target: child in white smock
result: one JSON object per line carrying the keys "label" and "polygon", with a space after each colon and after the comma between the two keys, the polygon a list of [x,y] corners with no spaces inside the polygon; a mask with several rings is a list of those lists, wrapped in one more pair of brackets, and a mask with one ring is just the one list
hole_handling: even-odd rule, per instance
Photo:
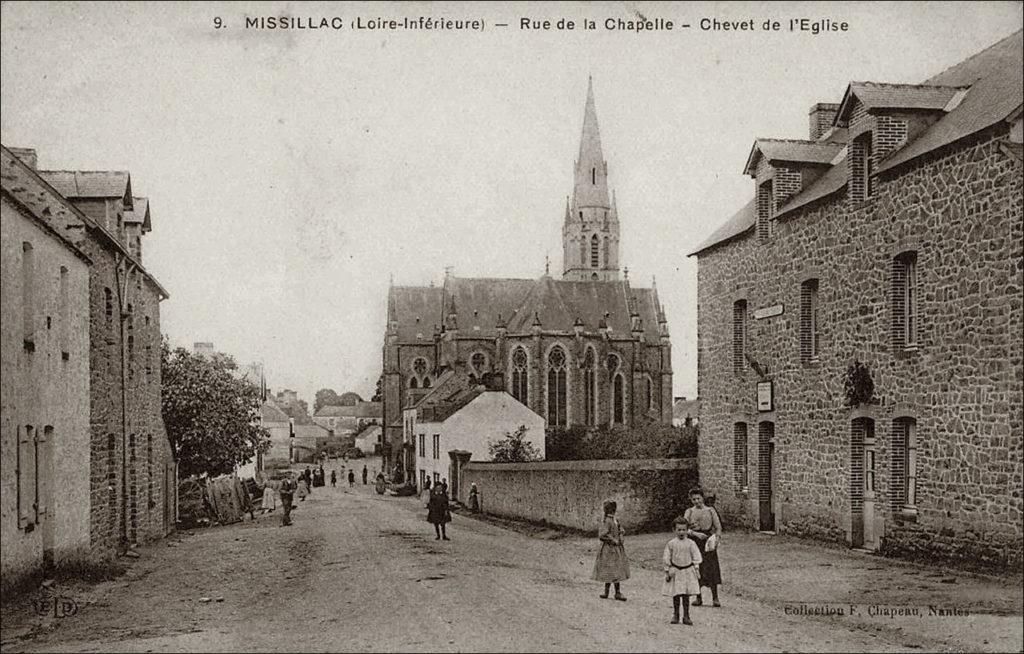
{"label": "child in white smock", "polygon": [[661,595],[673,597],[673,617],[671,623],[677,625],[680,621],[680,604],[682,604],[683,613],[682,624],[693,625],[689,615],[689,596],[700,594],[699,566],[703,558],[696,543],[686,535],[690,527],[685,517],[679,516],[673,522],[675,537],[667,543],[663,555],[665,578]]}

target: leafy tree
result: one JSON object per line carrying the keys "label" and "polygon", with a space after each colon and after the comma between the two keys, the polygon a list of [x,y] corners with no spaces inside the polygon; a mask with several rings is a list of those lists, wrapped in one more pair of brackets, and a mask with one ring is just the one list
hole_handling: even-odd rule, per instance
{"label": "leafy tree", "polygon": [[861,404],[869,404],[874,402],[874,384],[869,368],[858,359],[848,367],[844,377],[844,391],[847,406],[854,407]]}
{"label": "leafy tree", "polygon": [[546,436],[546,459],[551,460],[621,459],[654,458],[687,458],[697,456],[698,426],[690,425],[679,427],[657,423],[651,423],[631,429],[623,427],[610,428],[606,427],[590,430],[578,426],[566,430],[552,431]]}
{"label": "leafy tree", "polygon": [[525,425],[521,425],[514,433],[507,432],[502,439],[489,443],[489,454],[492,461],[497,462],[524,462],[541,460],[540,454],[535,446],[531,442],[523,440],[528,429]]}
{"label": "leafy tree", "polygon": [[258,425],[262,398],[261,387],[234,375],[237,365],[231,357],[219,353],[212,356],[198,356],[183,348],[171,349],[166,337],[162,343],[162,415],[168,436],[174,450],[182,477],[203,474],[214,476],[232,472],[237,464],[243,463],[268,450],[270,446],[269,432]]}
{"label": "leafy tree", "polygon": [[294,419],[295,424],[300,425],[310,425],[314,423],[309,413],[306,401],[300,399],[293,402],[279,404],[280,408],[285,414]]}
{"label": "leafy tree", "polygon": [[381,375],[376,382],[376,386],[374,394],[370,401],[374,402],[383,402],[382,386],[383,380],[383,375]]}
{"label": "leafy tree", "polygon": [[315,395],[314,406],[314,415],[322,408],[326,406],[341,406],[341,399],[333,389],[324,388],[317,391]]}

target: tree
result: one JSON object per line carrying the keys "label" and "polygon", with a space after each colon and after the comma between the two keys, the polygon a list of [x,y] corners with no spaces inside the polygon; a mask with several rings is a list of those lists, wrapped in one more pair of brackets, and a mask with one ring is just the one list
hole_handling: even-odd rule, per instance
{"label": "tree", "polygon": [[341,406],[341,399],[333,389],[324,388],[317,391],[315,395],[314,406],[314,414],[318,412],[322,408],[326,406]]}
{"label": "tree", "polygon": [[198,356],[183,348],[171,349],[165,337],[161,346],[162,396],[162,417],[179,466],[181,476],[204,475],[215,476],[232,472],[237,466],[268,450],[270,445],[269,433],[258,425],[262,400],[261,388],[250,381],[238,378],[232,373],[238,368],[231,357],[219,353],[212,356]]}
{"label": "tree", "polygon": [[370,401],[375,402],[383,402],[382,387],[383,379],[383,375],[378,377],[374,394]]}
{"label": "tree", "polygon": [[308,404],[303,400],[300,399],[293,402],[283,403],[278,406],[285,414],[294,419],[295,424],[300,425],[310,425],[314,423],[308,411]]}
{"label": "tree", "polygon": [[503,438],[497,441],[489,443],[489,454],[492,461],[497,462],[524,462],[541,460],[540,454],[535,446],[531,442],[523,440],[528,429],[525,425],[520,425],[514,433],[507,432]]}

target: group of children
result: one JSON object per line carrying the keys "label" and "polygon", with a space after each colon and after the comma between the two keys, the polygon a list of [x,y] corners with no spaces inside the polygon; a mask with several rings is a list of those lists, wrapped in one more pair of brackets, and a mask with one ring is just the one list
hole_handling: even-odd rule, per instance
{"label": "group of children", "polygon": [[[706,586],[712,590],[712,606],[719,607],[718,586],[722,583],[717,551],[722,530],[721,521],[710,497],[705,501],[703,490],[696,488],[690,491],[691,508],[673,520],[674,538],[667,543],[663,552],[664,576],[662,595],[672,597],[673,611],[672,624],[692,625],[690,614],[690,597],[694,596],[693,606],[702,606],[701,587]],[[604,502],[604,517],[597,536],[601,543],[594,566],[593,579],[604,582],[604,591],[599,597],[608,598],[614,585],[614,600],[627,601],[621,590],[620,583],[629,578],[629,567],[623,543],[623,531],[615,516],[617,506],[614,501]]]}

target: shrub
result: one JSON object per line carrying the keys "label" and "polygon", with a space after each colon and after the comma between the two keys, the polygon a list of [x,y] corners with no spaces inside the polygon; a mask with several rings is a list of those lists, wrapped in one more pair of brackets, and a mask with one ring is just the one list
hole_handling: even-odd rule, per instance
{"label": "shrub", "polygon": [[678,427],[655,423],[631,429],[620,427],[610,428],[606,427],[589,431],[580,427],[548,433],[546,443],[546,459],[551,460],[620,459],[655,458],[688,458],[697,456],[697,440],[700,428],[693,426]]}

